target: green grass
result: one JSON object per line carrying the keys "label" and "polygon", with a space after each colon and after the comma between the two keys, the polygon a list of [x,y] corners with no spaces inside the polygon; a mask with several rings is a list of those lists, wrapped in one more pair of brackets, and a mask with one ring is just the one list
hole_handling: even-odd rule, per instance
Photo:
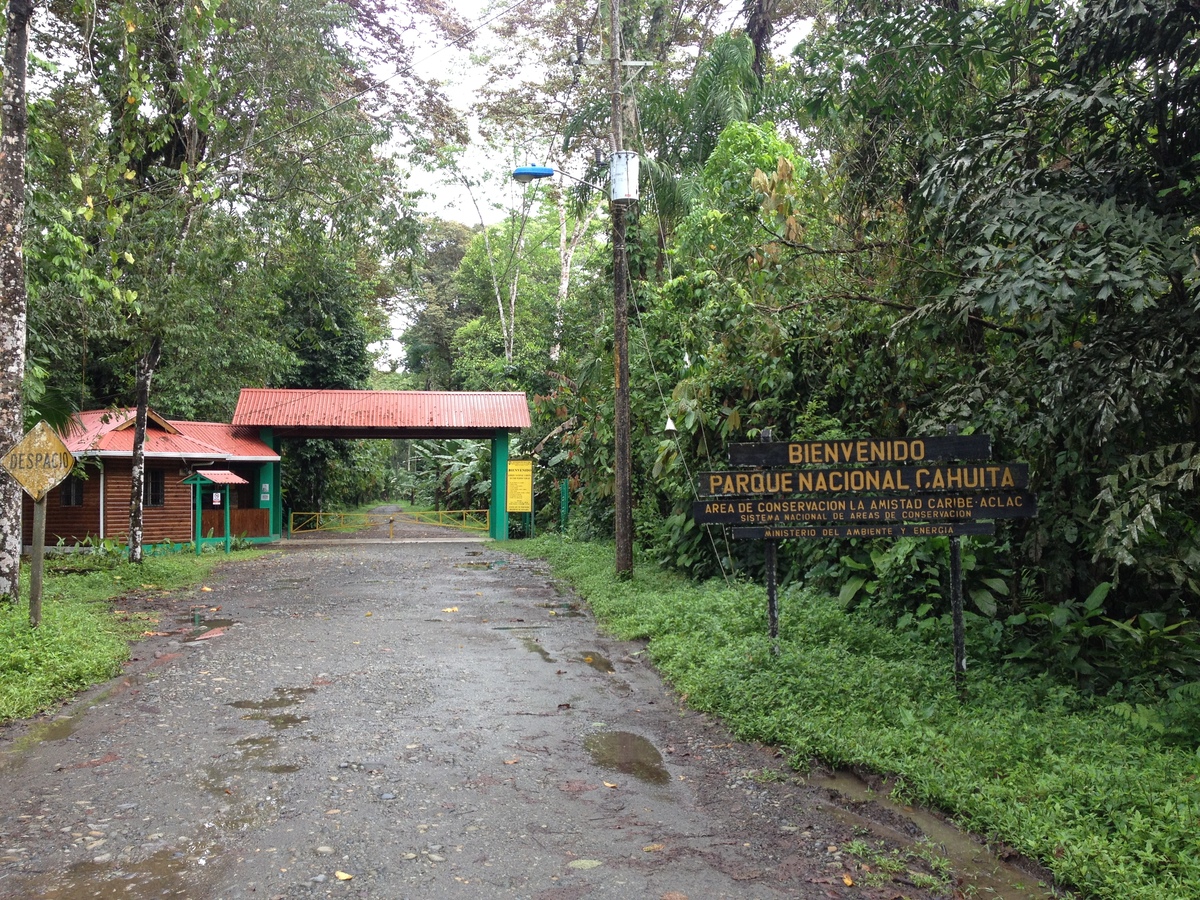
{"label": "green grass", "polygon": [[1200,896],[1200,754],[1160,743],[1132,731],[1115,714],[1048,679],[1016,681],[978,667],[968,673],[968,701],[960,704],[943,653],[910,637],[851,616],[835,599],[800,590],[783,593],[778,656],[767,635],[765,591],[762,586],[718,581],[698,585],[643,563],[629,582],[615,580],[612,547],[567,541],[554,535],[510,547],[549,560],[556,574],[573,584],[608,630],[624,639],[647,639],[652,660],[693,708],[719,715],[740,739],[765,741],[788,749],[794,766],[804,769],[813,758],[834,766],[861,766],[896,777],[900,797],[946,810],[976,831],[1042,861],[1061,882],[1103,900],[1183,900]]}
{"label": "green grass", "polygon": [[[42,621],[37,629],[29,627],[27,571],[21,574],[22,602],[14,605],[0,604],[0,722],[25,718],[42,711],[88,687],[116,675],[129,657],[129,643],[156,626],[156,614],[127,615],[114,610],[110,600],[129,591],[162,592],[197,584],[228,557],[207,554],[199,557],[189,553],[147,557],[141,567],[109,558],[74,555],[47,562],[43,591]],[[227,558],[247,558],[261,551],[246,551]],[[56,570],[71,570],[66,575]]]}

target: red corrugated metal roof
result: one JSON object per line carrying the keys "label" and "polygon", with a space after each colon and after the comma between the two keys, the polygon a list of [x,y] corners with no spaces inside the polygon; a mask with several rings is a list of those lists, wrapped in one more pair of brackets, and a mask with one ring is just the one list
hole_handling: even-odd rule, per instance
{"label": "red corrugated metal roof", "polygon": [[[280,455],[259,439],[256,430],[218,423],[195,423],[178,420],[166,420],[152,414],[148,419],[144,451],[147,457],[253,461],[277,461]],[[134,409],[84,411],[75,416],[73,425],[62,438],[75,456],[127,456],[132,454],[134,433]]]}
{"label": "red corrugated metal roof", "polygon": [[192,436],[224,449],[231,459],[250,461],[275,461],[281,457],[260,439],[258,428],[220,423],[198,422],[181,422],[173,420],[173,424]]}
{"label": "red corrugated metal roof", "polygon": [[214,484],[231,484],[238,485],[250,483],[245,479],[228,470],[214,469],[198,469],[195,474],[202,476]]}
{"label": "red corrugated metal roof", "polygon": [[345,429],[349,431],[390,430],[518,430],[529,427],[531,423],[527,400],[523,392],[461,392],[265,389],[242,389],[233,419],[235,425],[287,428]]}

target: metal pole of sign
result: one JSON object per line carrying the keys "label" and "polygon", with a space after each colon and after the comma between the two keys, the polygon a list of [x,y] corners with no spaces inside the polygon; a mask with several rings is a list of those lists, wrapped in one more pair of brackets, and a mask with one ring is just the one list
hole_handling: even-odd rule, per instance
{"label": "metal pole of sign", "polygon": [[[954,665],[953,676],[955,687],[961,698],[963,690],[966,666],[965,635],[963,601],[961,539],[957,534],[950,537],[951,591]],[[947,436],[952,437],[958,436],[958,426],[950,425],[947,429]]]}
{"label": "metal pole of sign", "polygon": [[951,600],[953,624],[954,682],[956,689],[961,695],[963,690],[966,667],[965,637],[963,603],[961,538],[954,534],[950,539],[951,587]]}
{"label": "metal pole of sign", "polygon": [[30,576],[29,611],[30,627],[36,628],[40,624],[42,611],[42,592],[46,519],[46,496],[34,502],[33,533],[32,554]]}
{"label": "metal pole of sign", "polygon": [[778,601],[777,558],[778,541],[769,538],[765,542],[766,582],[768,601],[768,610],[769,630],[773,645],[773,651],[778,656],[779,650],[777,641],[779,628]]}

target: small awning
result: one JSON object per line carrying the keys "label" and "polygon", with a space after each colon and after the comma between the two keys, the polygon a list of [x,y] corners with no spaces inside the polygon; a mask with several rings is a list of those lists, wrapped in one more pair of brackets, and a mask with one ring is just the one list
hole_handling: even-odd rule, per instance
{"label": "small awning", "polygon": [[247,480],[228,470],[212,469],[206,469],[197,472],[183,480],[183,484],[227,484],[238,485],[249,484]]}

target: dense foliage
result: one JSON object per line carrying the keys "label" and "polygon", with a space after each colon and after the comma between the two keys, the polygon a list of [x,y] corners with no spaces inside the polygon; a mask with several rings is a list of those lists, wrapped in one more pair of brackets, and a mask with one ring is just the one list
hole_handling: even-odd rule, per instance
{"label": "dense foliage", "polygon": [[[683,3],[627,2],[620,22],[629,59],[622,113],[627,145],[642,153],[642,201],[629,209],[634,517],[641,559],[700,578],[760,574],[761,549],[692,519],[696,472],[726,466],[728,443],[755,440],[769,426],[777,439],[988,433],[997,459],[1027,461],[1041,512],[964,543],[971,665],[1054,696],[1088,697],[1086,717],[1068,728],[1090,742],[1109,716],[1164,748],[1200,745],[1200,494],[1200,105],[1200,9],[1185,0],[961,0],[938,3]],[[481,52],[492,68],[477,109],[496,166],[520,155],[583,174],[584,185],[555,182],[521,188],[502,222],[469,226],[414,215],[406,166],[425,162],[478,189],[458,168],[466,136],[430,87],[404,68],[388,90],[364,89],[373,62],[404,40],[375,8],[313,0],[282,7],[228,3],[156,7],[131,2],[50,6],[43,18],[30,118],[28,396],[42,411],[131,401],[136,363],[155,340],[164,348],[152,404],[165,415],[225,418],[241,385],[527,391],[536,420],[512,453],[537,457],[538,529],[559,526],[564,484],[576,537],[607,536],[613,527],[612,253],[597,202],[613,109],[595,10],[552,4],[499,26],[505,50]],[[782,581],[835,597],[884,647],[936,645],[945,638],[949,565],[946,539],[785,543]],[[421,504],[482,508],[491,489],[488,445],[469,442],[356,445],[313,442],[286,447],[289,503],[316,509],[398,495]],[[790,722],[787,742],[834,758],[895,766],[887,746],[857,755]],[[1025,824],[986,810],[957,788],[917,786],[920,796],[959,806],[1011,838]],[[729,665],[748,681],[816,664],[795,654],[780,661],[752,653],[754,665]],[[775,60],[773,36],[807,15],[811,29]],[[1112,861],[1099,849],[1070,870],[1081,885]],[[389,374],[371,368],[389,326],[399,332]],[[1030,833],[1030,852],[1058,856],[1050,835]],[[937,684],[919,708],[941,710]],[[578,33],[585,59],[564,58]],[[546,77],[524,81],[539,59]]]}
{"label": "dense foliage", "polygon": [[[854,5],[819,19],[788,61],[755,80],[746,36],[714,40],[683,88],[667,65],[638,94],[641,150],[650,161],[629,243],[635,305],[630,353],[633,368],[635,520],[641,545],[656,559],[698,575],[759,569],[758,551],[690,519],[696,471],[725,466],[725,444],[755,439],[766,426],[783,439],[942,434],[951,429],[994,436],[994,458],[1028,461],[1041,510],[1037,519],[1000,525],[995,537],[970,541],[966,584],[978,622],[971,655],[1005,660],[1018,671],[1055,673],[1132,707],[1189,694],[1200,680],[1197,456],[1200,398],[1200,249],[1195,154],[1198,16],[1190,4],[1156,3]],[[589,286],[597,328],[580,332],[547,392],[529,370],[522,383],[536,394],[547,498],[562,479],[576,486],[574,526],[581,535],[611,529],[612,458],[611,355],[601,280]],[[823,586],[887,624],[917,631],[938,621],[948,604],[946,543],[911,540],[785,546],[785,579]],[[602,114],[586,105],[568,130],[568,145]]]}

